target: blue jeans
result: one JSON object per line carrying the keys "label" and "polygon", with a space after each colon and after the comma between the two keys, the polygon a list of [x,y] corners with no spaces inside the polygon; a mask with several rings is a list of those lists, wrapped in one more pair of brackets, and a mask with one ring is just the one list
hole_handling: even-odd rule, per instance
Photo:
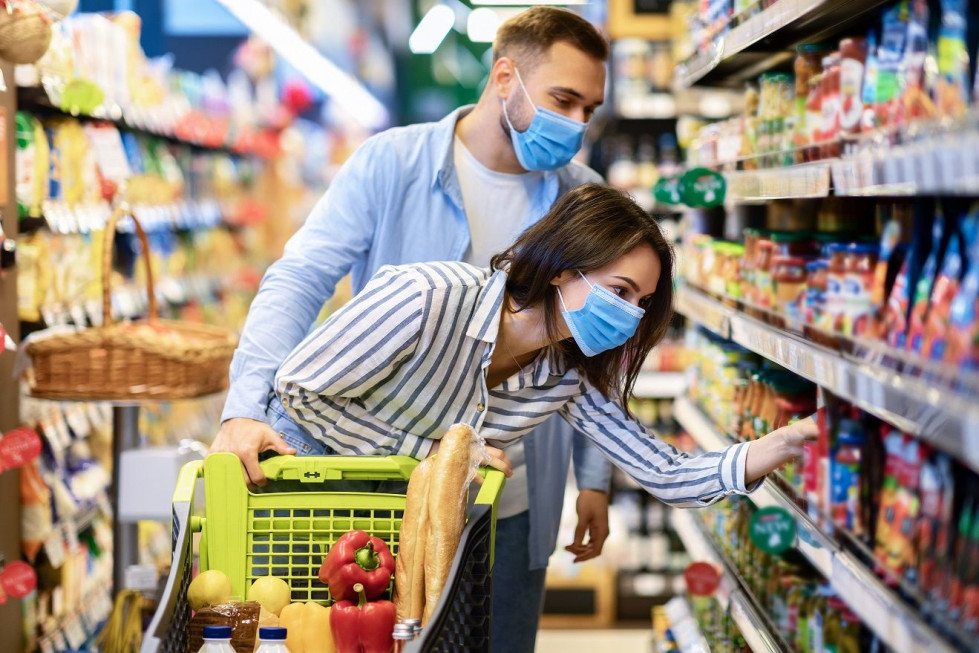
{"label": "blue jeans", "polygon": [[529,539],[530,531],[530,521],[529,510],[509,518],[498,520],[497,524],[493,573],[492,631],[491,653],[531,653],[535,650],[537,631],[543,603],[546,569],[530,569]]}

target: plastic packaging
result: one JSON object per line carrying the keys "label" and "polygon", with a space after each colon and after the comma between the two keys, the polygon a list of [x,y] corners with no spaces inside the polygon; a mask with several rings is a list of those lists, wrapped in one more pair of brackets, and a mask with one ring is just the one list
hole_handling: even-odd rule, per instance
{"label": "plastic packaging", "polygon": [[914,298],[911,309],[908,326],[907,341],[906,345],[908,350],[920,352],[924,336],[924,324],[929,306],[932,288],[939,270],[942,266],[946,248],[950,238],[951,230],[946,228],[942,212],[938,211],[935,216],[933,225],[931,249],[915,288]]}
{"label": "plastic packaging", "polygon": [[232,648],[238,653],[252,653],[254,649],[261,609],[260,603],[254,602],[230,602],[224,604],[207,607],[197,611],[191,619],[188,629],[189,650],[193,651],[199,649],[203,645],[204,629],[210,626],[226,626],[232,629],[231,644]]}
{"label": "plastic packaging", "polygon": [[939,116],[953,118],[961,117],[967,110],[969,62],[969,57],[966,42],[966,34],[968,3],[964,0],[942,0],[942,17],[937,46],[938,54],[938,76],[935,87],[935,103]]}

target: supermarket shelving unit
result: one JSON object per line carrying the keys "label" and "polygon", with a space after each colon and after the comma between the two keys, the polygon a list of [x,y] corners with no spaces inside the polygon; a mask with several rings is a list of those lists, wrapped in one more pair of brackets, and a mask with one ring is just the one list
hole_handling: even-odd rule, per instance
{"label": "supermarket shelving unit", "polygon": [[[0,207],[0,219],[5,237],[15,242],[18,235],[18,216],[15,197],[14,146],[16,99],[15,89],[10,83],[13,78],[13,66],[0,60],[0,80],[9,80],[6,85],[0,83],[0,134],[5,134],[6,146],[0,138]],[[20,485],[18,469],[0,472],[0,515],[4,515],[3,526],[0,530],[0,556],[11,562],[20,558]],[[7,352],[0,355],[0,426],[1,433],[19,426],[19,384],[11,382],[16,353]],[[17,306],[17,283],[16,266],[0,270],[0,321],[15,342],[20,342]],[[0,651],[17,651],[22,645],[23,622],[20,599],[12,599],[0,605]]]}
{"label": "supermarket shelving unit", "polygon": [[[773,361],[873,415],[951,455],[976,472],[979,468],[979,379],[869,340],[814,339],[781,326],[779,321],[756,317],[761,313],[728,298],[721,299],[683,284],[677,290],[676,309],[692,322]],[[753,169],[746,158],[696,162],[723,173],[728,183],[726,205],[763,204],[773,200],[800,200],[839,197],[979,196],[979,112],[974,110],[955,122],[921,122],[893,130],[861,135],[841,143],[838,157],[782,167]],[[942,623],[941,632],[925,621],[926,606],[913,603],[915,590],[891,578],[898,590],[878,578],[868,557],[851,536],[802,510],[773,480],[767,480],[749,497],[758,507],[781,506],[796,518],[798,534],[795,546],[827,580],[845,602],[884,643],[899,653],[970,650],[976,645],[956,624]],[[715,39],[711,47],[676,67],[675,88],[682,89],[696,85],[735,88],[767,71],[790,68],[795,46],[863,33],[887,3],[874,0],[778,0]],[[674,404],[674,417],[704,450],[716,450],[735,442],[688,397],[679,397]],[[715,561],[717,552],[699,538],[694,517],[679,513],[676,526],[693,556]],[[751,628],[741,625],[747,638]]]}
{"label": "supermarket shelving unit", "polygon": [[[886,644],[899,653],[951,652],[957,650],[922,620],[921,615],[904,602],[895,591],[888,587],[856,556],[842,547],[834,536],[826,532],[795,504],[770,478],[748,498],[759,508],[777,506],[786,510],[795,517],[797,528],[796,548],[833,587],[838,594],[872,631],[876,633]],[[722,449],[735,441],[713,423],[691,399],[684,397],[675,402],[675,418],[705,451]]]}
{"label": "supermarket shelving unit", "polygon": [[677,310],[705,328],[769,359],[902,430],[916,435],[961,460],[974,470],[979,470],[979,403],[951,387],[945,387],[926,372],[920,376],[894,370],[893,359],[897,354],[889,348],[866,343],[856,354],[844,354],[819,345],[747,315],[696,289],[681,286],[677,294]]}
{"label": "supermarket shelving unit", "polygon": [[694,560],[710,562],[721,570],[721,583],[716,595],[722,609],[726,609],[730,606],[732,618],[737,624],[742,634],[754,653],[788,653],[791,649],[778,632],[776,628],[757,605],[756,601],[739,577],[733,565],[715,546],[699,522],[693,511],[685,510],[673,510],[671,519],[673,528]]}
{"label": "supermarket shelving unit", "polygon": [[742,22],[723,36],[716,39],[709,50],[679,64],[675,73],[675,88],[682,89],[698,84],[737,87],[765,71],[791,60],[789,50],[801,43],[818,41],[834,35],[886,3],[886,0],[850,0],[844,3],[837,0],[780,0],[773,5]]}

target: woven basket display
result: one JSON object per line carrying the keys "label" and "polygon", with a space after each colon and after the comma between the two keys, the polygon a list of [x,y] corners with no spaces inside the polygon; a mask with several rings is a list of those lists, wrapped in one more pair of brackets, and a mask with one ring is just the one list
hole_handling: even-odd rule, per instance
{"label": "woven basket display", "polygon": [[0,56],[13,64],[30,64],[36,62],[46,53],[52,38],[52,30],[51,21],[37,4],[30,0],[0,0]]}
{"label": "woven basket display", "polygon": [[111,315],[111,274],[113,243],[117,222],[128,214],[124,209],[116,209],[105,228],[102,267],[102,300],[103,326],[64,334],[54,334],[28,342],[26,349],[34,367],[28,378],[33,396],[52,399],[124,400],[189,398],[218,392],[226,388],[231,358],[236,345],[234,336],[226,329],[208,325],[159,319],[149,256],[148,240],[142,226],[132,217],[141,246],[145,266],[148,297],[148,318],[133,322],[113,323]]}

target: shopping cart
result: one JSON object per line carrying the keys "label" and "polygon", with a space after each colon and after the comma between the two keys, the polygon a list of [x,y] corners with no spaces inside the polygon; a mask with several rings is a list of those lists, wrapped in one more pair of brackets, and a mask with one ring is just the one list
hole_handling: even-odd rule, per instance
{"label": "shopping cart", "polygon": [[[418,461],[408,457],[336,456],[314,457],[277,456],[261,463],[270,484],[288,482],[289,491],[253,493],[246,486],[238,457],[224,452],[183,466],[173,498],[172,565],[160,603],[142,642],[142,653],[187,653],[190,609],[185,596],[193,574],[194,536],[199,533],[199,570],[220,569],[230,577],[233,597],[244,597],[250,584],[257,578],[269,574],[290,582],[293,601],[328,601],[329,592],[316,575],[329,546],[351,529],[361,529],[383,539],[395,554],[405,502],[404,485]],[[489,651],[491,586],[497,500],[505,480],[501,471],[482,468],[483,482],[467,516],[467,523],[439,604],[420,638],[404,649],[408,652]],[[204,506],[195,492],[202,477]],[[384,490],[397,481],[401,493]]]}

